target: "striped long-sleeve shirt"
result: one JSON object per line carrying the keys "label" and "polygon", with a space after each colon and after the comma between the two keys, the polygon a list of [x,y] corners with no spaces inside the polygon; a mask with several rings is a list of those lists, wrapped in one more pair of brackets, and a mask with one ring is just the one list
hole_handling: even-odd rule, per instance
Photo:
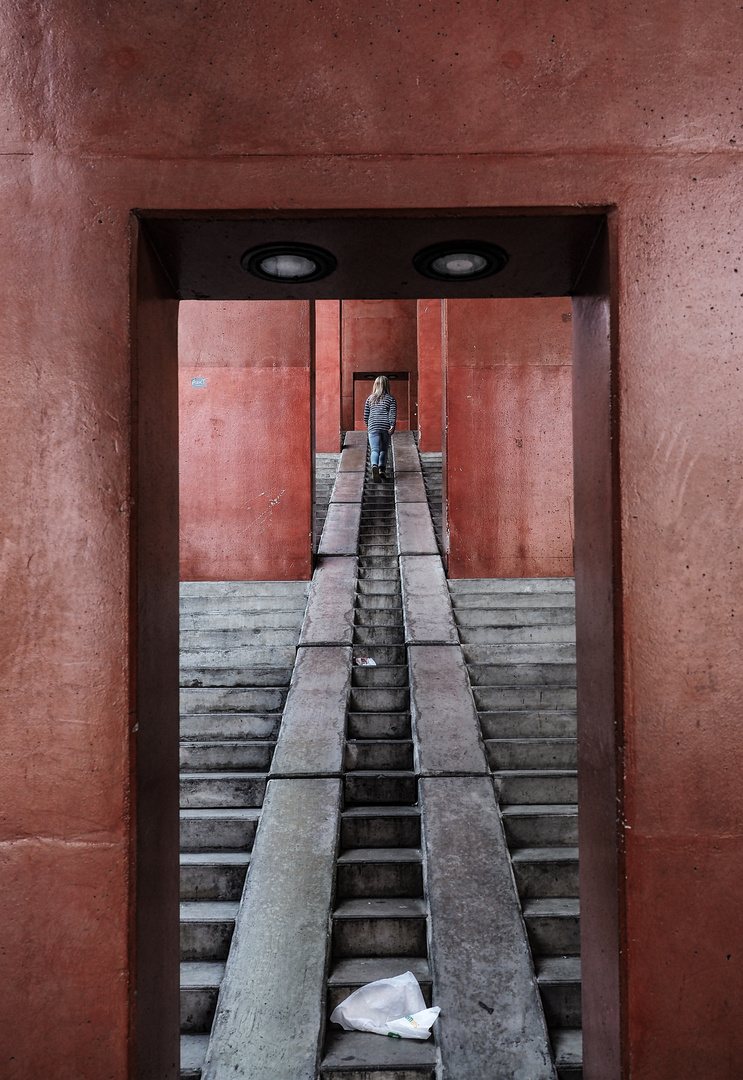
{"label": "striped long-sleeve shirt", "polygon": [[389,394],[385,394],[377,403],[372,404],[371,397],[367,398],[364,409],[364,421],[369,431],[388,430],[395,427],[396,419],[396,399]]}

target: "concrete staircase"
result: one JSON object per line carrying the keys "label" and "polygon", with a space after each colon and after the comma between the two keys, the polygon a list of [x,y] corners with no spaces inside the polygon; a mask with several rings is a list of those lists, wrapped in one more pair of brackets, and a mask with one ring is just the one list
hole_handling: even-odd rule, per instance
{"label": "concrete staircase", "polygon": [[[340,842],[332,916],[331,957],[327,986],[327,1015],[354,990],[369,981],[413,971],[430,1003],[431,976],[427,958],[427,906],[424,897],[420,813],[413,761],[409,683],[397,548],[395,505],[392,477],[376,484],[367,469],[358,533],[358,572],[354,609],[351,685],[347,716]],[[374,1080],[403,1076],[423,1080],[435,1077],[436,1050],[433,1041],[401,1045],[394,1041],[329,1025],[320,1072],[322,1080],[343,1077]],[[374,658],[376,667],[358,666],[357,659]]]}
{"label": "concrete staircase", "polygon": [[488,757],[498,793],[513,867],[560,1080],[578,1080],[582,1075],[577,810],[574,589],[572,579],[450,580],[449,587]]}
{"label": "concrete staircase", "polygon": [[428,504],[439,552],[443,556],[442,521],[442,452],[420,452],[420,459],[423,478]]}
{"label": "concrete staircase", "polygon": [[181,590],[181,1080],[198,1080],[203,1062],[265,792],[266,782],[294,662],[310,582],[183,582]]}
{"label": "concrete staircase", "polygon": [[327,514],[340,460],[340,453],[315,453],[315,481],[314,534],[317,547],[319,544]]}

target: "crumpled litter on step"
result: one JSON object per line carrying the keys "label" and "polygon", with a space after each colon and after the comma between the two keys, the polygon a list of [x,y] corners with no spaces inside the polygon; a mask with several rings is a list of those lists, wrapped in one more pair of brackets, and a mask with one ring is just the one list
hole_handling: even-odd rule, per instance
{"label": "crumpled litter on step", "polygon": [[373,658],[365,657],[358,657],[354,659],[357,666],[369,667],[376,666],[376,662]]}
{"label": "crumpled litter on step", "polygon": [[330,1017],[331,1022],[339,1024],[346,1030],[357,1030],[395,1037],[424,1040],[430,1038],[432,1026],[441,1011],[438,1007],[427,1008],[419,985],[414,975],[409,971],[395,977],[374,981],[359,988],[335,1008]]}

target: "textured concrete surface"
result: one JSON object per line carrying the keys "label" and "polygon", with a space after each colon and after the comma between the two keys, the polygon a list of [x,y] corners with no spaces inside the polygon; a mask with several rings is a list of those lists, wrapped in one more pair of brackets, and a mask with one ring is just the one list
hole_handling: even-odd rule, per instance
{"label": "textured concrete surface", "polygon": [[356,555],[361,507],[361,503],[330,503],[319,547],[319,555]]}
{"label": "textured concrete surface", "polygon": [[299,645],[318,644],[351,644],[353,635],[353,614],[357,568],[357,559],[349,557],[328,557],[320,557],[314,573],[306,612],[299,640]]}
{"label": "textured concrete surface", "polygon": [[396,506],[398,550],[399,555],[438,555],[438,550],[427,502],[413,502],[403,503],[397,502]]}
{"label": "textured concrete surface", "polygon": [[417,767],[423,775],[474,773],[485,774],[489,771],[475,707],[460,646],[425,645],[409,647],[411,698],[411,711],[416,737]]}
{"label": "textured concrete surface", "polygon": [[406,640],[410,644],[442,642],[456,645],[459,640],[452,613],[446,581],[441,560],[438,555],[401,556],[400,565]]}
{"label": "textured concrete surface", "polygon": [[424,839],[428,870],[428,898],[431,915],[431,964],[434,983],[433,1000],[443,1010],[437,1034],[442,1060],[442,1077],[451,1080],[467,1077],[506,1077],[510,1080],[556,1080],[547,1033],[511,868],[501,818],[489,777],[422,778],[420,784]]}
{"label": "textured concrete surface", "polygon": [[414,437],[412,432],[395,432],[392,437],[395,474],[412,471],[420,473],[420,460]]}
{"label": "textured concrete surface", "polygon": [[427,498],[421,472],[399,470],[395,468],[395,494],[398,504],[405,503],[427,503]]}
{"label": "textured concrete surface", "polygon": [[[364,472],[366,459],[366,432],[355,433],[363,438],[355,440],[352,443],[346,442],[342,451],[339,469],[340,474],[348,472]],[[346,437],[348,440],[348,433]]]}
{"label": "textured concrete surface", "polygon": [[351,680],[351,647],[317,647],[299,649],[271,768],[271,776],[294,775],[292,776],[340,774],[343,762],[346,703]]}
{"label": "textured concrete surface", "polygon": [[338,473],[330,499],[330,503],[355,502],[360,502],[363,495],[364,471]]}
{"label": "textured concrete surface", "polygon": [[340,780],[325,779],[270,780],[252,855],[252,863],[239,911],[202,1080],[315,1080],[324,1005],[324,980],[340,802]]}

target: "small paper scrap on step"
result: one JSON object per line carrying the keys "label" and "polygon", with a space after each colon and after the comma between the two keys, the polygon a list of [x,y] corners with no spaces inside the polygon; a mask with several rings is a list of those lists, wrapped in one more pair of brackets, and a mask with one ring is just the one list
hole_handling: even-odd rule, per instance
{"label": "small paper scrap on step", "polygon": [[356,657],[355,662],[357,666],[368,667],[376,666],[376,662],[373,658],[367,657]]}
{"label": "small paper scrap on step", "polygon": [[425,1040],[430,1037],[432,1026],[441,1011],[438,1007],[427,1008],[419,985],[414,975],[409,971],[397,976],[372,982],[359,988],[335,1008],[330,1018],[331,1022],[339,1024],[346,1030],[358,1030],[398,1038]]}

